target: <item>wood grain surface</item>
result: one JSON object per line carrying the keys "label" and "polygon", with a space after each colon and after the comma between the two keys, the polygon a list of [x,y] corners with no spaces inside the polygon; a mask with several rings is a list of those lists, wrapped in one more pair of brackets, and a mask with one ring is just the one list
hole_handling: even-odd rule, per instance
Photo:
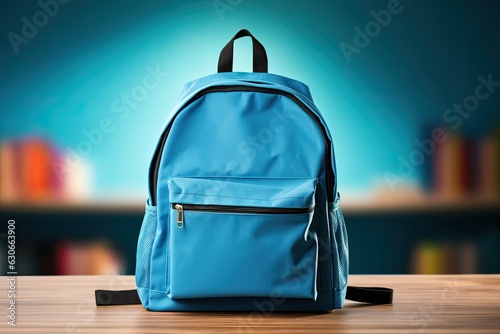
{"label": "wood grain surface", "polygon": [[394,304],[375,306],[346,301],[344,309],[322,314],[306,313],[276,313],[272,314],[246,313],[203,313],[149,312],[139,305],[95,307],[94,289],[131,289],[135,287],[133,276],[22,276],[16,278],[16,327],[7,325],[8,281],[6,276],[1,277],[0,292],[1,316],[0,333],[104,333],[287,333],[480,333],[500,333],[500,275],[471,275],[427,276],[408,275],[404,276],[351,276],[349,283],[355,285],[394,287]]}

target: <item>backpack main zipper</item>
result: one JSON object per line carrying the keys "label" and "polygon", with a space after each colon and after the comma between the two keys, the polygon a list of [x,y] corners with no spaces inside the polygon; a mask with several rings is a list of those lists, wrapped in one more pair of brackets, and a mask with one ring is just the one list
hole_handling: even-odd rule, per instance
{"label": "backpack main zipper", "polygon": [[278,208],[260,207],[238,206],[212,205],[201,205],[187,204],[173,203],[171,208],[177,210],[177,217],[176,226],[179,228],[183,228],[184,224],[184,211],[212,212],[219,213],[239,213],[262,214],[298,214],[309,213],[314,211],[314,207],[304,208]]}
{"label": "backpack main zipper", "polygon": [[331,142],[318,116],[313,112],[302,101],[292,94],[278,89],[239,85],[232,86],[215,86],[209,87],[200,91],[196,94],[180,108],[171,120],[161,138],[160,144],[157,147],[153,156],[152,165],[150,169],[151,173],[149,178],[151,193],[151,205],[157,205],[157,185],[161,156],[169,133],[173,123],[181,111],[198,99],[207,94],[214,92],[256,92],[281,95],[287,97],[293,101],[311,117],[320,129],[325,143],[326,165],[326,174],[327,198],[330,203],[334,201],[333,187],[335,183],[335,176],[333,172],[331,157]]}

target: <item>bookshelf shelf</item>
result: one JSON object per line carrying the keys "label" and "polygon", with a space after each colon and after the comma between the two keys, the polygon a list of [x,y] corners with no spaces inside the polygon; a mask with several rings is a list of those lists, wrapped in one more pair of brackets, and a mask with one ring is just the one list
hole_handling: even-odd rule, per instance
{"label": "bookshelf shelf", "polygon": [[[427,248],[434,249],[436,244],[443,249],[447,249],[449,242],[461,252],[463,247],[473,244],[473,251],[478,257],[475,267],[479,273],[489,273],[500,272],[500,265],[496,256],[500,252],[500,200],[495,198],[445,198],[418,196],[393,196],[377,194],[371,198],[356,200],[346,197],[342,199],[342,207],[346,218],[350,242],[351,274],[404,274],[413,272],[409,264],[412,260],[415,249],[423,250],[423,255],[428,254]],[[20,253],[19,258],[26,261],[23,272],[30,275],[55,274],[45,264],[54,260],[52,253],[63,245],[106,241],[123,257],[123,274],[134,274],[137,240],[144,212],[144,204],[139,201],[129,201],[95,202],[0,203],[0,220],[5,221],[12,219],[16,220],[16,233]]]}
{"label": "bookshelf shelf", "polygon": [[342,204],[342,208],[345,213],[354,214],[375,214],[396,213],[411,214],[415,213],[464,212],[500,211],[500,199],[490,198],[480,199],[482,198],[454,198],[454,199],[434,197],[426,197],[428,198],[410,199],[403,198],[392,200],[379,200],[347,201]]}
{"label": "bookshelf shelf", "polygon": [[0,203],[0,212],[15,212],[38,213],[62,214],[69,213],[120,213],[124,212],[137,213],[144,211],[144,204],[137,202],[56,202],[33,202],[29,203]]}
{"label": "bookshelf shelf", "polygon": [[[474,197],[470,198],[466,197],[458,198],[444,198],[430,196],[418,198],[407,198],[403,197],[382,199],[378,198],[358,200],[349,200],[343,201],[341,205],[344,213],[353,214],[368,214],[438,212],[465,212],[500,211],[500,198],[478,198]],[[137,201],[128,201],[126,202],[44,202],[20,203],[0,203],[0,212],[22,212],[45,213],[115,213],[120,212],[140,213],[144,212],[144,204]]]}

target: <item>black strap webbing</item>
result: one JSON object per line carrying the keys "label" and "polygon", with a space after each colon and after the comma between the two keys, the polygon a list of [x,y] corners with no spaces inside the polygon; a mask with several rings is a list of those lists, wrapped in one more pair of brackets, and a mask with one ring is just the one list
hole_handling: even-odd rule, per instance
{"label": "black strap webbing", "polygon": [[354,301],[367,303],[374,304],[392,304],[393,298],[393,289],[380,287],[362,287],[348,286],[347,288],[346,299]]}
{"label": "black strap webbing", "polygon": [[242,29],[236,34],[222,50],[219,57],[218,68],[218,72],[232,72],[233,68],[233,56],[234,40],[244,37],[251,37],[253,46],[253,72],[268,72],[268,61],[266,52],[264,47],[247,29]]}
{"label": "black strap webbing", "polygon": [[[388,288],[376,287],[360,287],[348,286],[347,289],[346,299],[361,302],[373,304],[392,304],[393,296],[393,290]],[[113,305],[124,305],[141,304],[141,303],[136,290],[121,290],[117,291],[105,290],[95,290],[96,305],[100,306]]]}
{"label": "black strap webbing", "polygon": [[141,304],[137,291],[138,290],[121,290],[117,291],[105,290],[95,290],[96,306],[119,305],[124,305]]}

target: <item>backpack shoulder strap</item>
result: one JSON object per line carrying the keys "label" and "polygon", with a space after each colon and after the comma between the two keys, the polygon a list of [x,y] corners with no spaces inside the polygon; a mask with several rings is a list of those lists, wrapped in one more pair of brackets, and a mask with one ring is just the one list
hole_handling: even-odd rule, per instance
{"label": "backpack shoulder strap", "polygon": [[141,304],[141,302],[138,295],[137,290],[133,289],[134,290],[119,290],[115,291],[111,290],[95,290],[95,298],[97,306],[118,305],[124,305]]}
{"label": "backpack shoulder strap", "polygon": [[[392,304],[393,298],[393,289],[380,287],[364,287],[348,286],[347,288],[346,299],[354,301],[372,304]],[[120,290],[116,291],[108,290],[96,290],[95,292],[96,306],[117,305],[126,305],[141,304],[139,297],[136,290]]]}
{"label": "backpack shoulder strap", "polygon": [[393,300],[393,289],[381,287],[366,287],[348,286],[347,288],[346,299],[354,301],[367,303],[372,304],[392,304]]}

